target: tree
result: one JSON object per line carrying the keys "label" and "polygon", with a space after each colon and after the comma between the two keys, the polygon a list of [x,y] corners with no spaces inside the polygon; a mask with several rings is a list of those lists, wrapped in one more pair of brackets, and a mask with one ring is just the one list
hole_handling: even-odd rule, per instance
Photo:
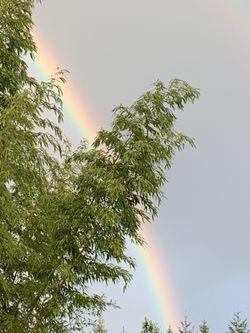
{"label": "tree", "polygon": [[228,333],[249,333],[250,331],[248,328],[248,324],[246,319],[244,320],[243,321],[240,317],[240,313],[239,312],[235,312],[232,320],[228,326]]}
{"label": "tree", "polygon": [[105,328],[104,320],[102,316],[101,315],[98,319],[97,323],[94,326],[94,328],[93,333],[107,333],[107,330]]}
{"label": "tree", "polygon": [[[88,289],[89,284],[98,282],[115,283],[123,279],[125,288],[131,280],[131,275],[125,267],[135,267],[134,259],[127,255],[126,248],[128,239],[140,245],[144,243],[140,232],[142,224],[155,218],[163,195],[161,188],[165,182],[165,169],[170,169],[175,152],[184,148],[185,143],[194,144],[190,138],[175,130],[176,111],[183,109],[186,103],[193,102],[198,98],[199,92],[184,81],[174,79],[166,86],[161,82],[156,82],[154,89],[141,96],[131,107],[119,106],[114,109],[114,120],[110,131],[101,130],[91,148],[87,151],[84,141],[76,151],[71,151],[67,140],[63,139],[60,127],[62,119],[61,82],[65,81],[61,71],[48,82],[40,82],[29,76],[24,55],[35,57],[36,47],[32,38],[32,11],[34,0],[0,0],[0,188],[0,332],[40,333],[45,332],[63,333],[82,329],[86,313],[96,314],[111,303],[102,295],[91,294]],[[54,124],[50,119],[53,112],[57,116]]]}
{"label": "tree", "polygon": [[190,321],[189,321],[187,317],[186,316],[182,322],[181,320],[181,325],[178,330],[179,330],[179,333],[191,333],[193,332],[193,328],[190,326],[192,325]]}
{"label": "tree", "polygon": [[167,333],[173,333],[173,330],[171,326],[169,326],[167,330]]}
{"label": "tree", "polygon": [[202,333],[209,333],[209,327],[207,321],[203,320],[205,321],[202,321],[201,325],[199,327],[199,331]]}
{"label": "tree", "polygon": [[141,333],[160,333],[160,329],[159,329],[158,325],[150,320],[149,320],[145,317],[144,321],[143,321]]}
{"label": "tree", "polygon": [[[24,55],[34,57],[36,48],[31,35],[32,21],[31,16],[33,1],[23,0],[18,1],[0,0],[0,7],[0,152],[0,232],[1,236],[0,250],[0,332],[31,332],[41,313],[37,305],[38,299],[41,306],[47,301],[46,294],[41,292],[45,287],[44,282],[51,268],[51,249],[50,236],[53,228],[52,221],[48,221],[43,213],[49,209],[49,205],[47,193],[52,191],[54,178],[60,170],[59,162],[48,151],[52,149],[60,155],[62,151],[62,134],[58,124],[54,124],[50,119],[53,112],[56,116],[59,124],[62,120],[62,112],[60,95],[61,91],[56,78],[40,83],[28,75],[27,65],[23,59]],[[53,323],[50,327],[59,325]]]}

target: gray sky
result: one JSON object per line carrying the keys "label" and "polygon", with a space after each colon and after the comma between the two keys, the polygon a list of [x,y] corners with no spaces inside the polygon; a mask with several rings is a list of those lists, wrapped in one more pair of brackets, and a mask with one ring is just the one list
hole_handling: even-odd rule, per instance
{"label": "gray sky", "polygon": [[[168,183],[165,189],[168,198],[161,206],[159,217],[151,229],[163,256],[162,271],[166,270],[172,279],[180,310],[197,326],[203,318],[209,321],[212,331],[225,331],[233,312],[241,311],[243,317],[249,316],[250,300],[250,244],[249,240],[250,222],[250,174],[250,158],[249,151],[250,133],[249,86],[250,68],[250,0],[110,0],[103,1],[91,0],[44,0],[43,5],[36,8],[35,13],[36,24],[58,66],[68,69],[78,93],[91,107],[90,113],[97,127],[109,126],[112,108],[119,103],[129,104],[151,87],[153,82],[158,79],[167,82],[176,76],[201,89],[201,96],[198,102],[179,115],[178,127],[196,139],[197,149],[193,150],[189,148],[177,155],[172,169],[168,174]],[[122,310],[109,310],[105,316],[108,333],[119,333],[124,325],[126,332],[139,332],[144,315],[156,321],[160,321],[145,280],[145,274],[139,262],[133,283],[124,296],[118,288],[111,288],[106,292],[122,306]],[[76,144],[77,139],[69,123],[68,134]]]}

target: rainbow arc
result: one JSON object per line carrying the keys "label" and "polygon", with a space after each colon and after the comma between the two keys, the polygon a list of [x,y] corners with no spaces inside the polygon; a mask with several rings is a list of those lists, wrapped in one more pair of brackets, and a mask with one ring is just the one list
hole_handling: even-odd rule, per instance
{"label": "rainbow arc", "polygon": [[[167,327],[170,325],[175,328],[178,324],[181,317],[177,306],[173,287],[170,281],[170,277],[166,270],[163,269],[165,262],[161,257],[156,245],[156,243],[152,238],[152,232],[149,233],[146,227],[142,231],[145,240],[148,245],[144,248],[137,246],[134,251],[136,251],[135,255],[139,258],[139,264],[142,268],[143,274],[143,278],[146,282],[150,290],[150,302],[154,299],[153,303],[157,311],[158,317],[158,321],[162,327]],[[93,140],[97,132],[94,119],[91,117],[90,112],[77,92],[77,90],[72,83],[67,83],[62,87],[63,93],[64,110],[73,128],[75,128],[79,136],[79,140],[84,137],[91,143]],[[50,53],[50,49],[46,43],[43,40],[40,33],[34,33],[34,38],[36,42],[38,49],[35,65],[36,72],[42,79],[46,80],[55,70],[58,66],[58,58]]]}

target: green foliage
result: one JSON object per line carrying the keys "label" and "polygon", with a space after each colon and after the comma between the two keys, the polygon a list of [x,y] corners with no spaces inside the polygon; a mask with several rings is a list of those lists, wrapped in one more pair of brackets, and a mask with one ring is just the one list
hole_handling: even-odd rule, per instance
{"label": "green foliage", "polygon": [[[227,333],[250,333],[250,331],[248,328],[248,324],[246,319],[244,320],[241,319],[238,311],[237,313],[235,313],[232,320],[228,326],[228,330]],[[154,323],[146,318],[145,317],[142,328],[141,333],[150,333],[148,332],[158,333],[159,329],[156,323]],[[194,329],[192,326],[191,322],[185,317],[180,326],[178,329],[178,333],[193,333]],[[204,333],[209,333],[209,327],[207,321],[203,320],[199,327],[199,332]],[[173,329],[169,326],[166,332],[169,333],[174,333]]]}
{"label": "green foliage", "polygon": [[35,45],[32,40],[31,33],[32,23],[31,10],[33,5],[33,1],[27,1],[23,0],[17,1],[1,0],[0,5],[0,25],[1,29],[0,42],[0,85],[1,103],[0,107],[5,107],[8,103],[8,97],[13,95],[22,88],[24,83],[31,83],[27,75],[27,65],[22,57],[25,54],[29,54],[33,56],[35,49]]}
{"label": "green foliage", "polygon": [[185,318],[182,322],[181,320],[181,325],[178,329],[179,333],[193,333],[193,328],[192,326],[191,328],[192,324],[188,319],[186,316]]}
{"label": "green foliage", "polygon": [[209,333],[209,327],[207,321],[203,320],[205,321],[202,321],[201,325],[199,327],[199,331],[202,333]]}
{"label": "green foliage", "polygon": [[228,324],[228,329],[227,333],[249,333],[250,331],[248,328],[248,324],[246,319],[244,320],[243,321],[240,317],[240,313],[238,312],[236,312],[233,317],[232,322],[231,320],[229,326]]}
{"label": "green foliage", "polygon": [[141,333],[160,333],[160,329],[159,329],[158,325],[150,320],[149,320],[145,317],[142,327]]}
{"label": "green foliage", "polygon": [[[165,169],[170,168],[175,152],[182,149],[186,143],[194,144],[190,138],[174,129],[176,118],[175,111],[182,109],[187,102],[194,102],[200,93],[183,81],[174,80],[167,86],[160,82],[156,83],[154,89],[143,95],[130,107],[118,106],[114,111],[114,120],[110,131],[100,130],[91,150],[87,150],[83,143],[74,153],[70,151],[68,143],[63,140],[59,125],[62,120],[62,108],[60,82],[64,81],[62,71],[48,82],[40,82],[29,76],[23,55],[35,56],[36,47],[31,37],[33,0],[0,0],[0,209],[0,322],[1,332],[38,333],[47,332],[60,333],[81,330],[87,313],[95,314],[111,303],[101,295],[91,294],[88,289],[89,284],[98,282],[115,283],[123,279],[125,288],[131,280],[131,275],[125,267],[135,267],[135,261],[126,254],[127,241],[144,244],[140,232],[143,223],[151,220],[156,216],[158,206],[163,196],[161,189],[165,181]],[[51,120],[53,114],[56,119],[55,124]]]}
{"label": "green foliage", "polygon": [[[0,209],[1,213],[0,218],[0,322],[1,332],[29,332],[34,331],[38,316],[41,316],[42,303],[48,302],[45,283],[46,277],[50,271],[51,243],[52,221],[47,220],[44,212],[48,210],[50,206],[47,193],[53,190],[53,179],[60,169],[59,163],[48,150],[52,148],[60,155],[62,148],[62,135],[59,127],[50,120],[51,113],[55,114],[59,124],[62,120],[60,89],[55,78],[48,82],[39,83],[28,75],[27,66],[23,59],[24,54],[34,56],[35,46],[31,35],[32,21],[31,17],[33,1],[11,1],[0,0],[0,25],[1,29],[0,40]],[[50,327],[60,327],[57,322]]]}
{"label": "green foliage", "polygon": [[93,333],[107,333],[107,329],[106,331],[105,326],[104,320],[102,316],[101,315],[98,319],[97,323],[94,326],[94,328]]}

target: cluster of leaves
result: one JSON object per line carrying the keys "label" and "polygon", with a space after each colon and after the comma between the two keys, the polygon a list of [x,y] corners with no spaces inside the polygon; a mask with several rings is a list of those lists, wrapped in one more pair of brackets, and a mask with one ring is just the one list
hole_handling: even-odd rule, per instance
{"label": "cluster of leaves", "polygon": [[[53,227],[44,214],[49,204],[47,194],[51,189],[51,180],[60,169],[60,164],[48,150],[49,146],[60,153],[61,149],[62,134],[58,125],[62,120],[62,105],[60,97],[61,91],[56,79],[54,78],[49,82],[40,83],[28,75],[27,66],[22,57],[29,55],[33,56],[36,48],[31,36],[32,22],[32,11],[33,1],[18,1],[0,0],[0,7],[0,213],[0,332],[29,332],[28,328],[35,327],[34,314],[38,315],[37,300],[41,303],[46,301],[44,294],[42,301],[40,297],[44,288],[45,275],[50,271],[49,264],[46,259],[50,257],[51,248],[48,234]],[[57,124],[50,121],[52,111],[57,119]]]}
{"label": "cluster of leaves", "polygon": [[100,316],[95,324],[94,323],[93,333],[107,333],[107,329],[106,331],[104,320],[102,316]]}
{"label": "cluster of leaves", "polygon": [[175,111],[183,108],[187,102],[194,102],[200,93],[182,80],[174,80],[167,86],[160,82],[156,83],[154,89],[141,97],[130,107],[118,106],[114,111],[114,120],[110,131],[101,130],[89,151],[83,143],[76,151],[71,151],[68,142],[64,140],[59,126],[62,119],[62,106],[60,82],[65,80],[59,75],[46,82],[40,82],[29,76],[24,56],[35,57],[36,47],[32,38],[32,11],[34,0],[0,0],[0,279],[0,333],[16,331],[22,333],[49,332],[68,332],[82,328],[86,313],[96,313],[110,304],[102,295],[89,294],[88,287],[91,283],[124,281],[124,287],[130,282],[131,274],[123,266],[135,268],[135,261],[126,254],[127,240],[143,245],[140,231],[143,223],[151,220],[157,215],[157,208],[163,195],[161,188],[165,181],[165,169],[170,167],[175,152],[182,149],[186,143],[194,144],[191,139],[174,129],[176,118]]}

